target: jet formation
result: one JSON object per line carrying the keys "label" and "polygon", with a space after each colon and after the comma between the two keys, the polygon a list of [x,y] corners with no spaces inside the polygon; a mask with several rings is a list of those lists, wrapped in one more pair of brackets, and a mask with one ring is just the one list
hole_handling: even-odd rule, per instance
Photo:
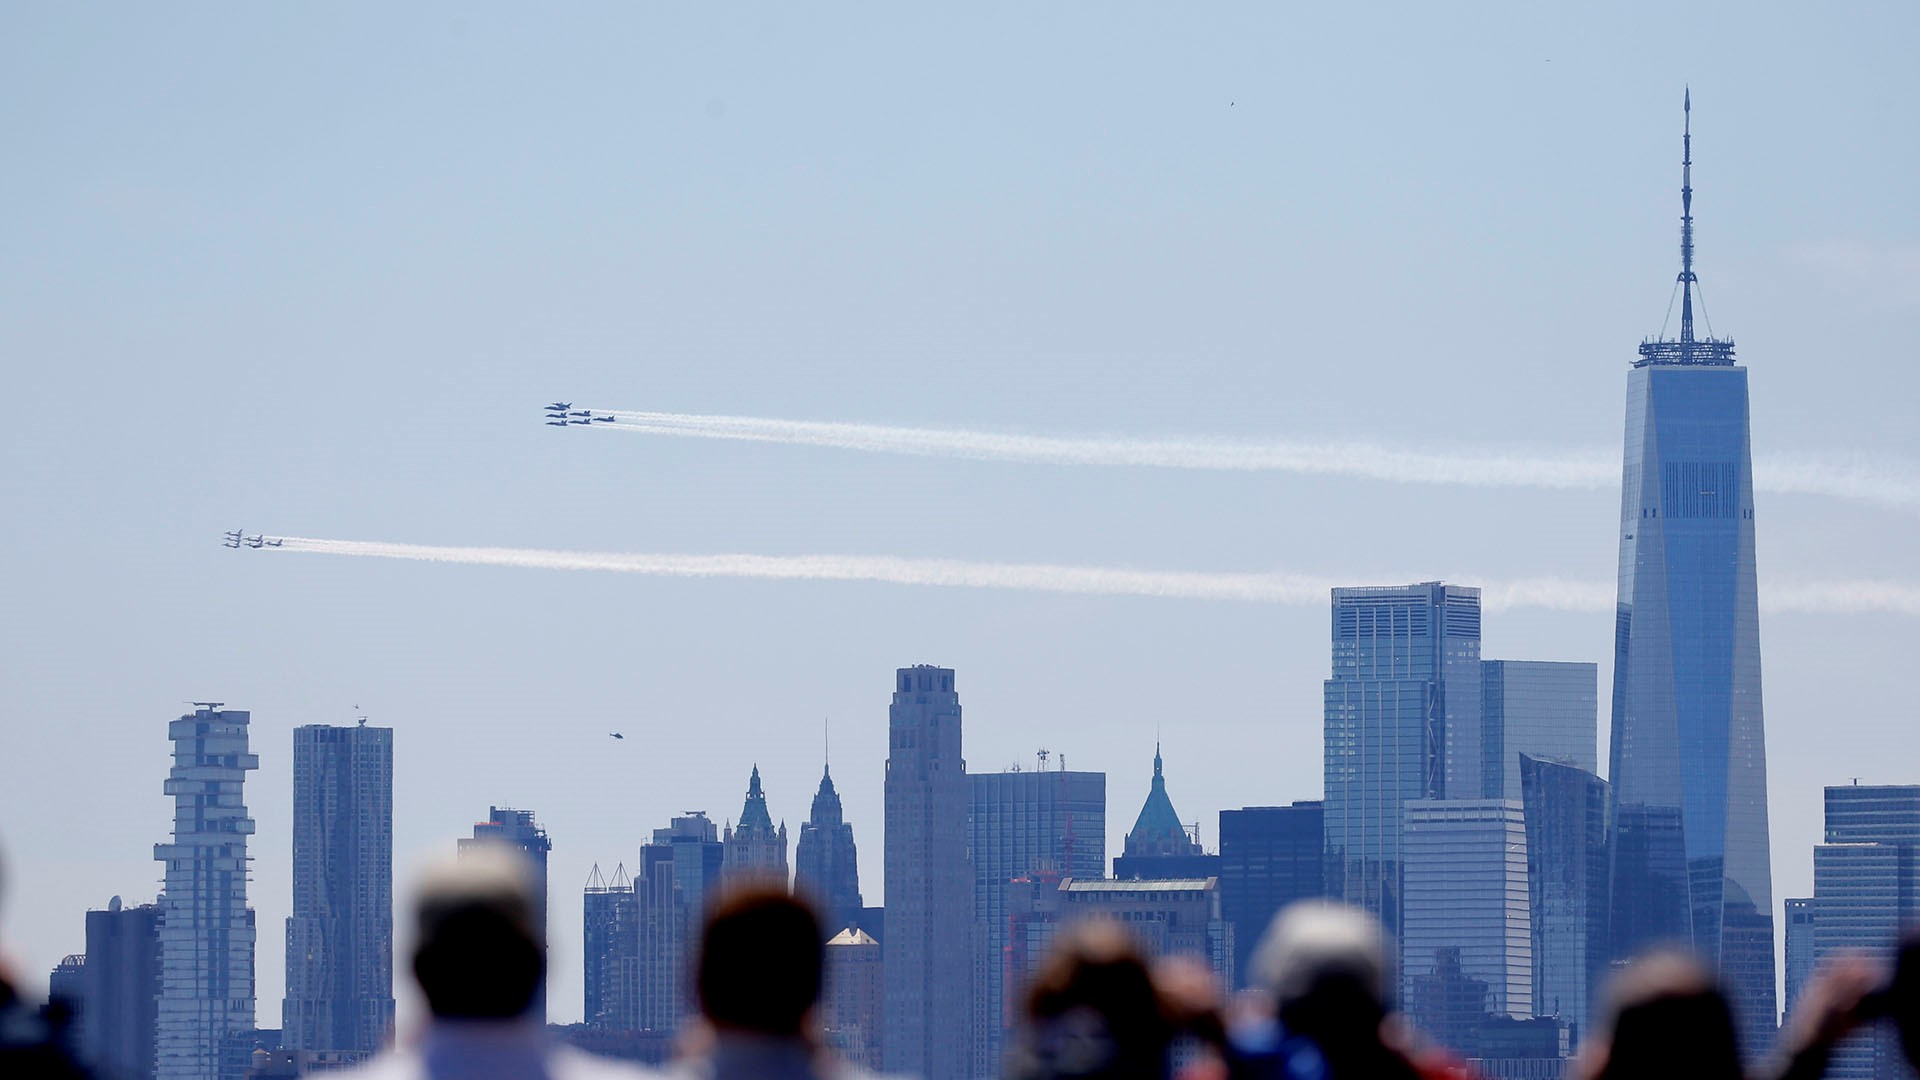
{"label": "jet formation", "polygon": [[564,427],[569,426],[587,426],[594,422],[611,423],[616,419],[611,415],[594,415],[591,410],[572,410],[572,403],[556,401],[545,406],[546,426]]}
{"label": "jet formation", "polygon": [[243,530],[232,530],[223,534],[223,546],[235,549],[243,547],[258,549],[269,547],[280,547],[284,545],[284,538],[270,538],[260,534],[245,536]]}

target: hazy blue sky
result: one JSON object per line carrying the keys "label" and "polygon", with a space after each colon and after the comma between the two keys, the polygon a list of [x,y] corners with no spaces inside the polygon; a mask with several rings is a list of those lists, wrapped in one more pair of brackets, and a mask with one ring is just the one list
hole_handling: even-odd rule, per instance
{"label": "hazy blue sky", "polygon": [[[958,668],[972,768],[998,769],[1045,747],[1109,776],[1110,854],[1146,795],[1155,730],[1163,731],[1171,796],[1212,846],[1217,809],[1319,796],[1324,609],[836,584],[700,581],[226,552],[221,529],[431,543],[668,552],[857,553],[1323,574],[1360,584],[1542,574],[1611,579],[1618,493],[1486,490],[1268,476],[972,463],[691,440],[571,436],[540,427],[532,407],[555,397],[605,406],[1050,432],[1364,439],[1433,450],[1511,444],[1618,451],[1627,363],[1665,312],[1675,268],[1680,88],[1693,85],[1701,276],[1714,328],[1735,336],[1752,375],[1755,450],[1850,455],[1902,469],[1920,454],[1914,415],[1920,286],[1915,5],[1511,5],[981,6],[934,14],[885,7],[388,5],[150,8],[13,4],[0,11],[0,352],[7,394],[0,545],[0,836],[10,869],[0,931],[33,980],[83,943],[82,911],[158,888],[150,846],[168,833],[166,722],[197,697],[253,710],[260,1024],[278,1026],[290,823],[290,727],[368,715],[396,729],[396,862],[447,851],[491,803],[533,807],[552,833],[556,1019],[579,1015],[579,886],[685,808],[733,818],[757,761],[775,814],[796,831],[819,775],[824,717],[870,900],[879,901],[884,733],[893,667],[926,661]],[[1823,783],[1920,781],[1912,739],[1912,618],[1773,615],[1763,625],[1777,898],[1807,894]],[[1826,498],[1775,496],[1759,506],[1761,577],[1912,576],[1916,515]],[[1488,617],[1485,655],[1609,663],[1610,617],[1522,610]]]}

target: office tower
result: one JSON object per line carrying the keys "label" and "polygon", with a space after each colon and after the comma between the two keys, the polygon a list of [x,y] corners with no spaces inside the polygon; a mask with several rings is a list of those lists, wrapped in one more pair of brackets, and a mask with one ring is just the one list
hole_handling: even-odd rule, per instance
{"label": "office tower", "polygon": [[1482,789],[1480,634],[1480,590],[1432,582],[1400,587],[1339,588],[1332,592],[1332,677],[1325,682],[1325,823],[1329,895],[1374,913],[1391,932],[1399,932],[1401,806],[1409,800],[1477,796]]}
{"label": "office tower", "polygon": [[68,954],[49,972],[48,993],[49,1004],[59,1003],[68,1009],[70,1022],[65,1034],[70,1049],[78,1054],[84,1045],[88,1009],[86,1001],[86,968],[87,958],[85,954]]}
{"label": "office tower", "polygon": [[[1081,919],[1095,917],[1111,919],[1124,925],[1149,957],[1183,955],[1203,958],[1216,975],[1223,994],[1234,982],[1235,931],[1223,916],[1218,878],[1192,879],[1062,880],[1054,891],[1053,904],[1043,910],[1050,932]],[[1028,955],[1037,960],[1043,949],[1030,949]],[[1022,973],[1023,978],[1032,973],[1030,968]]]}
{"label": "office tower", "polygon": [[640,868],[636,880],[638,934],[634,1016],[627,1028],[656,1032],[676,1031],[692,1006],[690,964],[698,944],[706,905],[720,886],[726,851],[706,813],[697,811],[671,818],[668,827],[654,830],[652,842],[640,848]]}
{"label": "office tower", "polygon": [[1099,879],[1104,868],[1106,774],[1046,768],[1043,755],[1040,770],[969,774],[969,839],[972,858],[974,915],[979,925],[979,961],[975,976],[972,1075],[985,1076],[997,1074],[1017,1004],[1018,981],[1008,974],[1006,958],[1008,927],[1006,892],[1010,882],[1040,872]]}
{"label": "office tower", "polygon": [[830,938],[826,945],[823,1023],[825,1043],[847,1063],[876,1073],[880,1068],[883,973],[882,951],[878,941],[857,927],[849,926]]}
{"label": "office tower", "polygon": [[784,822],[776,829],[771,819],[756,764],[752,771],[743,809],[738,824],[727,829],[723,836],[724,855],[723,866],[728,874],[743,874],[777,880],[784,887],[788,884],[787,831]]}
{"label": "office tower", "polygon": [[1732,340],[1695,337],[1690,164],[1690,100],[1684,142],[1680,338],[1646,341],[1628,377],[1610,767],[1616,813],[1612,899],[1615,955],[1630,956],[1661,940],[1689,940],[1718,970],[1731,995],[1746,1057],[1757,1058],[1770,1043],[1776,1025],[1774,948],[1746,369],[1736,366]]}
{"label": "office tower", "polygon": [[1814,971],[1815,944],[1814,939],[1814,898],[1789,898],[1784,900],[1784,1017],[1791,1018],[1798,997]]}
{"label": "office tower", "polygon": [[1156,743],[1153,774],[1149,793],[1132,828],[1124,839],[1123,854],[1114,860],[1115,879],[1166,879],[1215,877],[1219,871],[1219,856],[1206,854],[1195,836],[1190,834],[1175,810],[1166,789],[1160,746]]}
{"label": "office tower", "polygon": [[889,719],[889,754],[884,789],[885,817],[884,854],[886,929],[882,940],[886,1014],[882,1033],[885,1072],[919,1075],[927,1080],[957,1080],[969,1072],[972,1012],[971,947],[976,941],[967,818],[969,796],[962,752],[961,709],[951,669],[918,665],[898,670]]}
{"label": "office tower", "polygon": [[155,1072],[157,1008],[161,985],[160,905],[148,904],[126,907],[116,895],[105,909],[86,912],[86,964],[80,992],[82,1002],[78,1043],[81,1059],[103,1080],[149,1080]]}
{"label": "office tower", "polygon": [[[508,845],[520,851],[533,867],[537,900],[535,918],[541,937],[543,954],[546,950],[546,936],[548,932],[548,857],[551,847],[550,838],[536,822],[533,811],[490,806],[488,820],[474,824],[472,838],[460,838],[456,849],[463,854],[478,845],[497,843]],[[547,1018],[546,986],[543,980],[531,1009],[531,1015],[543,1024]]]}
{"label": "office tower", "polygon": [[857,852],[851,824],[844,821],[841,801],[828,770],[823,767],[823,776],[795,847],[795,889],[818,907],[829,933],[857,924],[863,904],[858,881]]}
{"label": "office tower", "polygon": [[1279,909],[1298,900],[1325,896],[1324,821],[1323,802],[1298,800],[1289,806],[1262,806],[1219,812],[1221,914],[1234,927],[1236,977],[1243,987],[1249,981],[1253,951]]}
{"label": "office tower", "polygon": [[1528,1019],[1534,1013],[1532,934],[1528,877],[1528,840],[1521,803],[1511,800],[1414,800],[1404,806],[1404,903],[1401,938],[1403,994],[1413,1021],[1444,1044],[1470,1052],[1482,1021],[1502,1017]]}
{"label": "office tower", "polygon": [[[1814,969],[1838,951],[1857,950],[1890,957],[1902,929],[1920,916],[1920,785],[1864,786],[1858,784],[1825,788],[1825,842],[1814,849],[1814,894],[1811,913],[1812,965]],[[1841,1080],[1884,1080],[1907,1075],[1896,1041],[1886,1032],[1875,1032],[1848,1039],[1837,1050],[1826,1075]]]}
{"label": "office tower", "polygon": [[246,772],[258,769],[258,757],[248,751],[248,711],[220,709],[220,703],[196,703],[196,711],[169,723],[174,761],[163,791],[175,800],[173,842],[155,845],[154,856],[164,867],[161,923],[162,989],[156,1012],[156,1080],[239,1080],[245,1069],[255,1022],[255,915],[245,902],[248,867],[245,838],[255,830],[242,798]]}
{"label": "office tower", "polygon": [[638,974],[638,896],[622,864],[617,866],[611,882],[604,879],[595,863],[583,892],[583,940],[584,982],[583,1022],[591,1027],[606,1030],[626,1030],[634,1011],[633,984]]}
{"label": "office tower", "polygon": [[1527,866],[1531,903],[1535,1015],[1560,1018],[1575,1044],[1588,1032],[1599,987],[1608,968],[1609,785],[1591,772],[1575,766],[1522,754],[1518,759],[1527,843]]}
{"label": "office tower", "polygon": [[1522,799],[1519,755],[1525,754],[1597,774],[1597,665],[1590,663],[1496,660],[1482,661],[1482,735],[1484,754],[1481,796],[1487,798]]}
{"label": "office tower", "polygon": [[387,1038],[394,1019],[392,884],[392,728],[366,726],[364,719],[357,727],[310,725],[294,728],[292,882],[292,913],[286,922],[286,994],[283,1005],[283,1040],[285,1049],[327,1053],[343,1063],[372,1055]]}

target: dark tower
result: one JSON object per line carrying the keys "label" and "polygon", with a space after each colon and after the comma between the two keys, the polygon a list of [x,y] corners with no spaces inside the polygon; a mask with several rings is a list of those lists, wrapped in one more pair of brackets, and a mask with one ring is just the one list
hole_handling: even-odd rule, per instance
{"label": "dark tower", "polygon": [[1610,778],[1614,788],[1610,940],[1616,957],[1631,956],[1661,942],[1688,942],[1717,968],[1733,999],[1746,1054],[1753,1059],[1770,1043],[1776,1025],[1773,923],[1758,619],[1747,372],[1735,364],[1732,340],[1696,336],[1689,94],[1683,158],[1679,340],[1658,337],[1643,343],[1628,379],[1612,717]]}
{"label": "dark tower", "polygon": [[858,879],[857,855],[852,826],[843,820],[842,804],[828,769],[823,768],[823,776],[812,803],[808,820],[802,827],[795,850],[795,889],[818,906],[827,924],[836,932],[857,921],[862,905]]}

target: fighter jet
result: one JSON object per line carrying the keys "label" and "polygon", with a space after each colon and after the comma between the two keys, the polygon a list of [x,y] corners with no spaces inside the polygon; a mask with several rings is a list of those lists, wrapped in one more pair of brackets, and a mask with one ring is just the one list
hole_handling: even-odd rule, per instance
{"label": "fighter jet", "polygon": [[241,546],[242,534],[242,530],[235,530],[224,533],[223,546],[236,549]]}
{"label": "fighter jet", "polygon": [[245,543],[251,548],[258,549],[265,546],[265,539],[263,535],[256,534],[255,536],[246,538]]}
{"label": "fighter jet", "polygon": [[615,417],[608,415],[606,416],[594,416],[590,417],[591,420],[597,422],[615,422]]}
{"label": "fighter jet", "polygon": [[568,426],[569,422],[563,419],[558,419],[556,420],[549,420],[546,422],[546,426]]}
{"label": "fighter jet", "polygon": [[275,547],[280,547],[284,545],[284,538],[268,538],[265,542],[266,546]]}
{"label": "fighter jet", "polygon": [[568,413],[569,416],[586,417],[591,417],[592,415],[591,410],[581,410]]}
{"label": "fighter jet", "polygon": [[572,403],[554,402],[545,407],[548,410],[566,411],[572,407]]}
{"label": "fighter jet", "polygon": [[570,420],[566,422],[573,425],[586,425],[590,424],[590,420],[581,419],[579,420]]}

